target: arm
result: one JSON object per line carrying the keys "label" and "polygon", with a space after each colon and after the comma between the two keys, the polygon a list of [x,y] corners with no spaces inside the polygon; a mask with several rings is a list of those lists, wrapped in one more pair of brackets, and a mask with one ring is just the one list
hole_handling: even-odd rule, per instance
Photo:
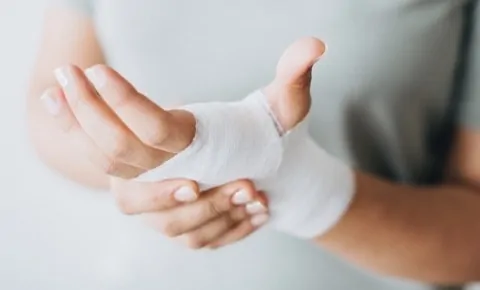
{"label": "arm", "polygon": [[73,143],[73,139],[64,134],[55,123],[54,119],[49,116],[40,100],[41,95],[45,89],[56,84],[53,74],[55,68],[66,63],[72,63],[84,68],[88,67],[94,64],[103,62],[102,52],[96,38],[93,25],[88,16],[73,10],[63,9],[49,9],[46,14],[42,39],[31,77],[27,101],[28,129],[31,141],[41,159],[49,166],[69,178],[84,185],[96,188],[107,188],[107,176],[86,160]]}
{"label": "arm", "polygon": [[[461,283],[480,279],[480,220],[480,189],[466,182],[449,183],[435,187],[416,187],[395,184],[361,173],[357,173],[357,193],[350,209],[341,221],[327,234],[316,239],[316,243],[363,267],[384,274],[437,283]],[[480,134],[464,130],[460,134],[455,156],[462,158],[455,158],[452,165],[464,180],[480,180],[480,164],[479,160],[480,148]]]}
{"label": "arm", "polygon": [[437,186],[425,187],[417,187],[392,183],[358,172],[356,173],[357,185],[356,196],[344,218],[326,235],[315,240],[319,244],[361,266],[380,273],[436,283],[461,283],[480,280],[480,97],[480,83],[478,79],[480,72],[480,5],[468,7],[470,13],[469,26],[472,30],[464,48],[465,57],[461,95],[457,117],[458,130],[454,140],[445,182]]}
{"label": "arm", "polygon": [[478,81],[480,66],[480,55],[478,47],[480,43],[480,7],[471,7],[471,37],[468,42],[462,90],[462,96],[457,116],[458,128],[450,155],[447,180],[442,185],[427,187],[417,187],[392,183],[358,172],[356,173],[357,185],[356,196],[344,218],[327,234],[314,240],[319,244],[363,267],[386,274],[437,283],[461,283],[480,280],[480,111],[480,85]]}

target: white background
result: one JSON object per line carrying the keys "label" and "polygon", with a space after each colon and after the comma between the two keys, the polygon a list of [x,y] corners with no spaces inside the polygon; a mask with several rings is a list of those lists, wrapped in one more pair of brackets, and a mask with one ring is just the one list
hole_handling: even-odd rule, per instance
{"label": "white background", "polygon": [[[105,207],[106,201],[100,203],[98,193],[87,192],[60,178],[42,166],[29,146],[25,128],[25,101],[29,71],[33,61],[40,32],[43,2],[39,0],[0,0],[0,92],[2,100],[0,104],[0,159],[2,163],[0,171],[0,290],[90,290],[92,285],[105,284],[101,280],[109,277],[109,271],[115,271],[108,284],[112,281],[121,284],[122,271],[122,263],[116,259],[115,252],[121,247],[129,248],[121,241],[128,241],[115,226],[118,222],[118,216],[113,207]],[[95,218],[102,214],[102,223]],[[110,222],[109,217],[116,218],[117,222]],[[92,277],[92,273],[98,273],[98,277]]]}
{"label": "white background", "polygon": [[[10,290],[75,289],[90,289],[87,284],[68,285],[71,280],[81,281],[82,273],[71,273],[70,269],[80,269],[91,266],[94,257],[108,257],[109,249],[120,240],[118,232],[109,225],[104,227],[98,225],[94,228],[102,231],[102,237],[106,236],[104,231],[111,231],[111,240],[98,240],[95,233],[88,225],[95,222],[95,215],[109,215],[97,206],[97,197],[88,198],[91,193],[87,193],[59,178],[44,168],[37,160],[28,145],[25,129],[24,102],[29,69],[32,63],[39,35],[42,13],[42,1],[26,0],[0,1],[0,92],[2,100],[0,107],[0,156],[2,163],[0,170],[0,289]],[[117,268],[122,266],[113,257],[110,264],[99,270],[104,274],[113,265]],[[51,285],[47,288],[38,289],[38,282],[43,285]],[[79,209],[88,208],[88,215]]]}

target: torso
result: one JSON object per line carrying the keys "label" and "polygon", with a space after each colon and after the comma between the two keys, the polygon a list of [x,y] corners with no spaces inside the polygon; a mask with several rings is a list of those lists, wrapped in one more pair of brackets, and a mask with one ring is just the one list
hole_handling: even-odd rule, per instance
{"label": "torso", "polygon": [[[96,0],[95,15],[99,36],[110,64],[135,84],[138,89],[165,107],[200,101],[229,100],[239,99],[272,79],[276,63],[284,49],[298,37],[315,36],[327,42],[328,52],[315,68],[312,89],[313,104],[311,133],[322,147],[350,164],[397,181],[417,183],[430,179],[433,159],[437,157],[431,151],[431,137],[440,134],[447,115],[447,106],[451,101],[454,76],[463,35],[463,0],[347,0],[327,1],[297,0],[275,1],[271,0],[219,1],[156,1]],[[141,289],[192,289],[191,284],[200,289],[303,289],[423,289],[424,286],[374,277],[351,267],[318,249],[297,240],[265,230],[242,242],[219,251],[194,253],[180,249],[167,241],[138,230],[131,230],[135,240],[134,260],[128,266],[133,272],[132,280],[125,284],[142,281],[141,285],[152,285]]]}

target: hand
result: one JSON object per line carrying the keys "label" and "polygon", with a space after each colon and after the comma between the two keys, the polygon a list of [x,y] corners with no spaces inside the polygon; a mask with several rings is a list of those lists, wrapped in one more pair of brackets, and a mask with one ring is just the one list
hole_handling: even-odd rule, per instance
{"label": "hand", "polygon": [[[56,76],[61,87],[53,87],[47,90],[43,97],[52,104],[57,104],[52,112],[58,123],[71,140],[80,146],[86,156],[106,174],[126,179],[131,179],[148,170],[157,167],[190,144],[195,132],[195,120],[187,111],[165,111],[141,94],[115,71],[103,65],[97,65],[87,70],[86,74],[76,66],[66,66],[56,71]],[[178,237],[191,247],[197,248],[207,246],[213,248],[223,246],[244,238],[251,233],[267,219],[264,195],[256,192],[249,181],[235,182],[204,192],[198,200],[193,202],[198,196],[198,188],[194,182],[182,180],[153,183],[142,183],[112,178],[112,189],[123,212],[130,214],[143,214],[159,230],[169,236]],[[172,193],[182,184],[193,189],[194,197],[184,196]],[[244,200],[232,197],[232,201],[243,206],[235,206],[229,197],[239,188],[244,188]],[[176,201],[172,196],[178,196],[181,201]],[[251,202],[245,207],[243,203]],[[231,192],[229,196],[223,192]]]}
{"label": "hand", "polygon": [[43,94],[42,99],[49,104],[48,108],[57,120],[57,123],[75,144],[79,146],[79,150],[96,165],[99,169],[109,175],[129,179],[133,178],[150,169],[157,167],[190,144],[195,134],[195,121],[193,116],[185,111],[165,111],[140,93],[129,83],[117,73],[104,65],[98,65],[84,71],[75,66],[67,66],[57,69],[55,73],[61,88],[55,87],[50,88]]}
{"label": "hand", "polygon": [[[70,136],[78,142],[85,145],[89,156],[95,156],[91,159],[109,174],[125,178],[131,178],[160,165],[190,144],[195,133],[195,120],[187,111],[164,111],[135,90],[131,85],[114,71],[104,66],[96,66],[87,70],[88,80],[81,70],[73,66],[69,66],[56,72],[63,89],[53,88],[48,91],[47,97],[57,97],[60,105],[55,115]],[[264,89],[273,112],[284,129],[289,129],[304,118],[310,107],[310,74],[313,63],[323,52],[323,44],[316,39],[303,39],[290,47],[281,59],[277,68],[277,78]],[[91,86],[90,82],[95,85],[95,89]],[[114,138],[109,137],[113,134]]]}
{"label": "hand", "polygon": [[265,195],[256,191],[253,184],[249,181],[244,180],[232,182],[228,184],[199,193],[197,183],[187,180],[168,180],[156,183],[143,183],[115,178],[111,178],[111,189],[119,207],[125,214],[136,215],[141,215],[150,226],[168,236],[177,238],[189,247],[196,249],[205,247],[216,248],[228,245],[245,238],[266,222],[268,218]]}
{"label": "hand", "polygon": [[[48,104],[56,104],[48,106],[69,138],[81,147],[87,157],[104,172],[109,175],[130,179],[160,165],[188,146],[195,136],[195,118],[189,112],[182,110],[165,111],[140,93],[127,81],[115,71],[103,65],[96,65],[86,70],[86,74],[76,66],[67,66],[57,69],[55,73],[61,88],[53,87],[47,90],[42,97]],[[310,84],[311,68],[316,59],[323,54],[324,46],[322,42],[312,38],[305,38],[296,42],[287,49],[278,64],[276,78],[264,90],[271,108],[279,123],[287,130],[293,127],[306,116],[310,108]]]}

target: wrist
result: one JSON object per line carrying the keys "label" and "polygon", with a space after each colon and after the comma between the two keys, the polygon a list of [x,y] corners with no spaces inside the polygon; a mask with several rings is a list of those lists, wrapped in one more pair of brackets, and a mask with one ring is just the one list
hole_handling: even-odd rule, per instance
{"label": "wrist", "polygon": [[290,132],[284,141],[285,149],[283,161],[274,180],[268,180],[267,183],[261,184],[269,196],[271,214],[271,223],[276,229],[301,238],[311,238],[326,232],[340,220],[347,210],[355,193],[355,172],[341,160],[331,155],[316,144],[309,135],[304,124],[300,127],[296,128],[294,132]]}

